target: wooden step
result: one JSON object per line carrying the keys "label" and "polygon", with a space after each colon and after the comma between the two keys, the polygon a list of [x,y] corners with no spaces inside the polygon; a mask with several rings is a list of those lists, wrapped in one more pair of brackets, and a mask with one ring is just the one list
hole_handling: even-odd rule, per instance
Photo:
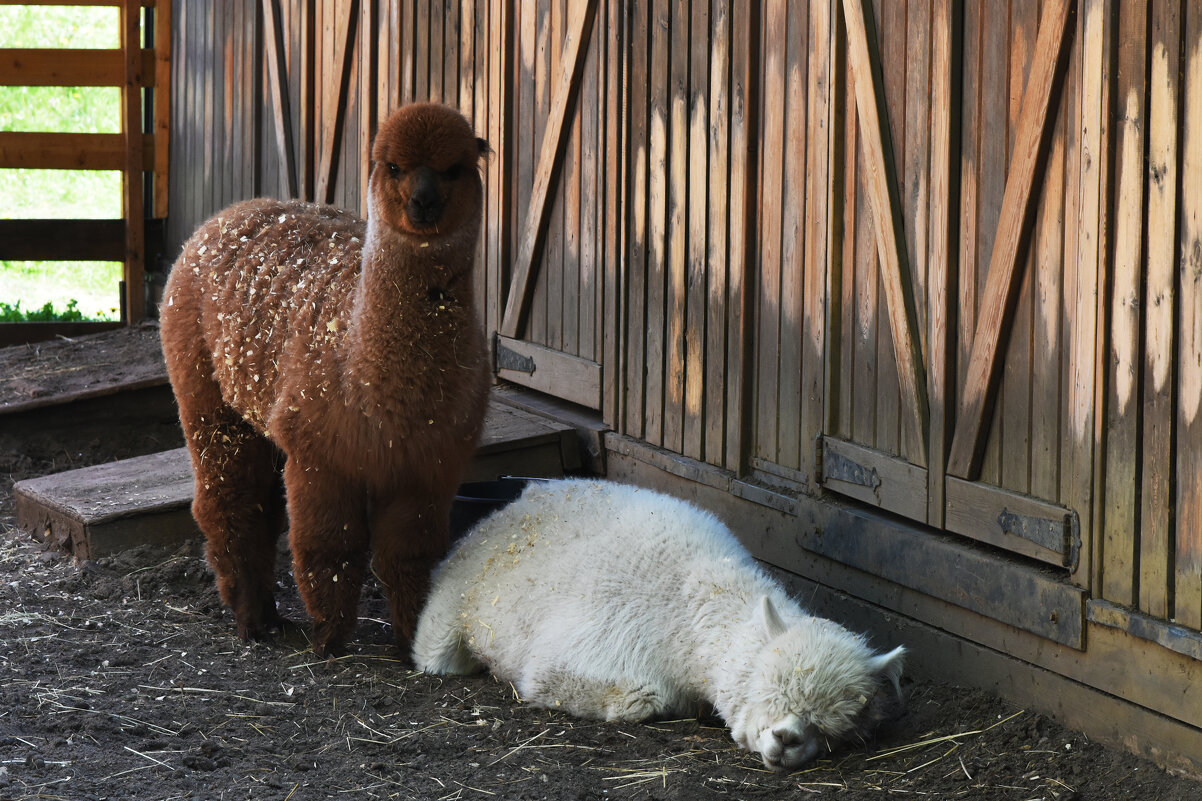
{"label": "wooden step", "polygon": [[[147,543],[169,546],[200,536],[190,511],[193,494],[191,464],[185,448],[178,449],[29,479],[13,484],[18,526],[49,545],[83,559],[92,559]],[[466,481],[488,481],[506,475],[557,477],[580,467],[581,461],[574,428],[494,400],[490,405],[480,446]]]}

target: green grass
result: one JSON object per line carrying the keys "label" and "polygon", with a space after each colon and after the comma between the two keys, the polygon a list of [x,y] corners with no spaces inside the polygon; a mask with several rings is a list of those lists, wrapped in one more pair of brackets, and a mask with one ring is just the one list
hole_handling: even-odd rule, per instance
{"label": "green grass", "polygon": [[119,320],[119,284],[122,274],[122,264],[118,262],[43,262],[9,261],[0,263],[0,300],[12,305],[19,301],[23,310],[40,309],[48,302],[58,309],[65,309],[73,300],[86,320]]}
{"label": "green grass", "polygon": [[[0,261],[0,321],[43,319],[119,319],[120,262],[50,262]],[[0,170],[0,219],[116,219],[122,217],[120,171]],[[120,133],[120,89],[105,87],[0,87],[0,131]],[[59,6],[4,6],[0,8],[0,48],[64,48],[109,49],[120,47],[118,9]]]}

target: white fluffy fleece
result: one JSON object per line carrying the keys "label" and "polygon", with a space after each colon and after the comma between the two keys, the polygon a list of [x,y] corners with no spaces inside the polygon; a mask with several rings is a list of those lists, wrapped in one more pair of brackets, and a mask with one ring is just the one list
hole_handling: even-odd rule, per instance
{"label": "white fluffy fleece", "polygon": [[709,702],[730,727],[734,740],[776,770],[798,768],[834,742],[864,734],[881,712],[882,696],[895,697],[904,649],[877,655],[861,638],[831,621],[809,615],[768,575],[715,516],[681,500],[644,489],[604,481],[566,480],[532,483],[518,500],[481,522],[454,550],[438,570],[415,636],[413,654],[417,668],[434,673],[470,673],[487,666],[499,678],[512,682],[525,700],[585,717],[634,721],[695,711],[699,702]]}

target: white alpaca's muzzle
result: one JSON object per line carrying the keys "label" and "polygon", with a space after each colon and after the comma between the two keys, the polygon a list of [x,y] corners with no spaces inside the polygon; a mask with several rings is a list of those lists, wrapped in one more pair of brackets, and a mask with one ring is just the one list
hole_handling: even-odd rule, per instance
{"label": "white alpaca's muzzle", "polygon": [[754,750],[759,752],[766,767],[775,771],[794,770],[808,764],[817,756],[823,745],[824,737],[818,728],[794,714],[790,714],[759,733]]}

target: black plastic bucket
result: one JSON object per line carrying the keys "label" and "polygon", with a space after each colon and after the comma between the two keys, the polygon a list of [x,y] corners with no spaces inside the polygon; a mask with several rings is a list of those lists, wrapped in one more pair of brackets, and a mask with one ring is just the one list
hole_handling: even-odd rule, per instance
{"label": "black plastic bucket", "polygon": [[467,482],[460,486],[452,507],[450,524],[452,539],[458,539],[470,531],[472,527],[486,516],[516,500],[528,483],[529,479],[519,478],[503,478],[493,481]]}

